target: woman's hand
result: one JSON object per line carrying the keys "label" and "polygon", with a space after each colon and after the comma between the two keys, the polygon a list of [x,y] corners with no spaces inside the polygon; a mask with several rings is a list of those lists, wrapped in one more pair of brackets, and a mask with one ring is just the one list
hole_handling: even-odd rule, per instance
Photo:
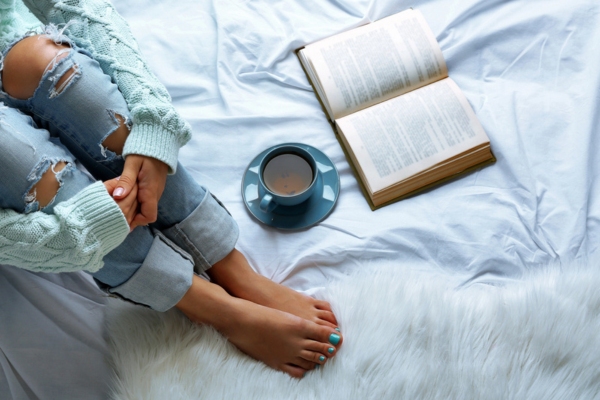
{"label": "woman's hand", "polygon": [[[114,199],[124,215],[130,227],[130,231],[136,228],[139,224],[135,222],[135,218],[138,213],[139,205],[137,198],[138,188],[137,184],[134,184],[133,188],[130,191],[129,195],[121,199]],[[116,178],[103,182],[109,194],[113,197],[114,191],[118,185],[120,180],[120,176]]]}
{"label": "woman's hand", "polygon": [[140,205],[138,214],[135,217],[133,223],[135,226],[142,225],[147,225],[156,221],[158,202],[164,190],[165,185],[168,172],[168,166],[163,162],[153,158],[134,154],[126,156],[124,169],[117,186],[113,193],[113,198],[118,201],[129,197],[134,188],[137,188],[137,199]]}

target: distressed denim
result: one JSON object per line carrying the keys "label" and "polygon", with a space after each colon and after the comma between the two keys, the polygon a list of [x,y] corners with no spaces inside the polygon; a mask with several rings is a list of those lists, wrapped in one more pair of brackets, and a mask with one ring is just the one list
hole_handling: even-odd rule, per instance
{"label": "distressed denim", "polygon": [[[127,125],[131,124],[127,105],[117,87],[85,50],[79,49],[65,37],[55,34],[52,39],[72,46],[50,63],[33,96],[25,100],[14,99],[1,89],[0,100],[4,105],[0,107],[0,164],[4,172],[0,176],[0,206],[25,213],[38,211],[52,213],[53,207],[93,182],[88,173],[95,179],[108,180],[120,175],[124,164],[123,158],[103,147],[102,142],[119,127],[118,114]],[[201,274],[233,250],[238,236],[237,226],[222,204],[192,178],[182,165],[178,165],[177,172],[168,176],[164,192],[159,202],[157,221],[149,226],[136,228],[122,244],[104,257],[105,266],[93,275],[100,287],[110,292],[160,311],[168,310],[181,299],[191,284],[193,273]],[[34,196],[29,193],[43,173],[60,161],[68,162],[67,167],[55,175],[61,185],[53,201],[41,210]],[[70,74],[64,85],[57,87],[56,83],[66,73]],[[86,169],[78,168],[79,163]]]}

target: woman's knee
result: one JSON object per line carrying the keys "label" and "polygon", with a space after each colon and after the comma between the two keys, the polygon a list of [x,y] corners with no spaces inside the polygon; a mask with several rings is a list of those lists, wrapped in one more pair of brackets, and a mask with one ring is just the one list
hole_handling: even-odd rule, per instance
{"label": "woman's knee", "polygon": [[[68,56],[70,49],[69,45],[57,44],[45,35],[36,35],[24,39],[15,44],[7,54],[4,61],[4,68],[2,72],[2,82],[6,93],[17,99],[27,99],[33,96],[45,73],[50,70],[62,59]],[[125,122],[125,118],[117,114],[118,126],[102,143],[104,147],[119,155],[122,154],[124,145],[129,133],[129,127]],[[59,95],[65,89],[79,71],[76,65],[64,73],[53,86],[53,90]]]}
{"label": "woman's knee", "polygon": [[[43,35],[36,35],[25,38],[14,45],[4,59],[4,67],[2,73],[2,80],[4,91],[14,98],[21,99],[27,99],[32,97],[42,78],[45,72],[53,68],[59,60],[67,56],[69,47],[69,45],[57,44],[47,37]],[[55,87],[60,88],[76,72],[72,68],[60,78]]]}

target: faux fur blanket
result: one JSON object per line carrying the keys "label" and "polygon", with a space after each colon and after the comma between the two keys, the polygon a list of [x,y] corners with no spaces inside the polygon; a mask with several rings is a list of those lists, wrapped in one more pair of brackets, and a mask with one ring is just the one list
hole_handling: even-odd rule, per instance
{"label": "faux fur blanket", "polygon": [[597,269],[574,265],[550,268],[515,281],[508,280],[501,285],[475,283],[462,285],[457,277],[416,271],[399,264],[350,276],[325,290],[320,296],[331,302],[344,335],[344,343],[337,356],[320,369],[309,373],[301,380],[293,379],[244,355],[211,328],[192,324],[176,311],[162,314],[116,301],[109,306],[108,324],[115,370],[114,397],[118,399],[459,399],[600,399],[600,274]]}

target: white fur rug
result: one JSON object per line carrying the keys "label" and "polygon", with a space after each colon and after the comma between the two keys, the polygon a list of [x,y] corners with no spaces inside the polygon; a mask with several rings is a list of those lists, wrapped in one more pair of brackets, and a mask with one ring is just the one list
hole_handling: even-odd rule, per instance
{"label": "white fur rug", "polygon": [[303,380],[293,379],[245,356],[211,328],[192,325],[177,311],[163,314],[117,302],[110,304],[108,320],[116,373],[114,392],[117,399],[381,399],[600,399],[600,270],[576,266],[558,267],[499,286],[480,284],[459,286],[455,277],[407,270],[406,266],[396,266],[351,276],[329,288],[321,296],[332,303],[345,339],[338,355],[319,370],[308,373]]}

